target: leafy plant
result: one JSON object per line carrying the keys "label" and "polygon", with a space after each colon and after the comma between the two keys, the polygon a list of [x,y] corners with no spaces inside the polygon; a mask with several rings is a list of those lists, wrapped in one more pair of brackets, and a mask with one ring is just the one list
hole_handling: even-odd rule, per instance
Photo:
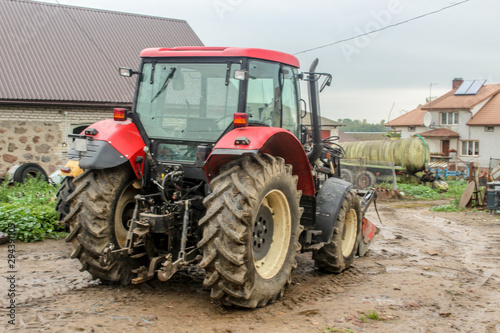
{"label": "leafy plant", "polygon": [[40,179],[33,178],[27,180],[22,184],[17,183],[11,186],[6,182],[0,183],[0,231],[7,233],[10,225],[15,225],[15,239],[25,242],[31,242],[45,239],[47,237],[61,237],[61,233],[65,228],[58,223],[58,215],[55,209],[56,202],[55,199],[57,188]]}
{"label": "leafy plant", "polygon": [[[462,195],[466,188],[468,184],[465,180],[451,180],[447,181],[448,187],[447,191],[443,192],[438,189],[433,188],[428,186],[419,185],[401,184],[397,184],[400,191],[404,192],[407,197],[409,197],[420,200],[434,200],[450,198],[454,199],[458,198]],[[458,202],[457,205],[458,208]]]}
{"label": "leafy plant", "polygon": [[411,197],[415,199],[424,200],[437,200],[443,197],[442,196],[437,189],[434,189],[430,187],[421,185],[398,184],[398,189],[403,192],[404,192],[407,197]]}

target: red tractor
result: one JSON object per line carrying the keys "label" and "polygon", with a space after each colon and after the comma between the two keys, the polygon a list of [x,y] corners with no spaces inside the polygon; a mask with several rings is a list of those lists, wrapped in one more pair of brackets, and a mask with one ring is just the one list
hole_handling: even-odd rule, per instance
{"label": "red tractor", "polygon": [[[325,77],[324,85],[331,82],[330,74],[315,73],[317,59],[307,73],[298,73],[299,63],[295,56],[275,51],[245,48],[182,47],[145,49],[142,53],[139,72],[120,67],[120,74],[127,77],[138,75],[132,112],[115,108],[114,119],[97,122],[78,135],[69,135],[75,139],[69,153],[68,173],[80,167],[84,172],[75,177],[71,188],[59,192],[59,205],[70,232],[66,240],[75,246],[71,257],[80,259],[84,270],[105,282],[140,283],[155,278],[165,282],[183,266],[196,263],[207,272],[203,285],[211,288],[211,296],[226,305],[250,308],[264,306],[280,297],[291,280],[291,271],[297,266],[296,253],[310,251],[320,270],[337,273],[349,267],[357,254],[363,255],[376,229],[363,215],[374,196],[374,192],[356,193],[348,182],[339,179],[342,150],[332,142],[333,138],[321,139],[317,81]],[[300,123],[306,113],[299,92],[299,80],[308,81],[312,132]]]}

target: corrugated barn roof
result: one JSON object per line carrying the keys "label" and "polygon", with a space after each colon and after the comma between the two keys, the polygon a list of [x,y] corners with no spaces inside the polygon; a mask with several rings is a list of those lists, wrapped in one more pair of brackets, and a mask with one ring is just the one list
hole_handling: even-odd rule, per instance
{"label": "corrugated barn roof", "polygon": [[115,103],[132,103],[135,79],[119,77],[118,67],[138,68],[140,51],[149,47],[200,46],[204,45],[186,21],[156,17],[29,1],[11,0],[0,0],[0,102],[19,101],[42,102]]}

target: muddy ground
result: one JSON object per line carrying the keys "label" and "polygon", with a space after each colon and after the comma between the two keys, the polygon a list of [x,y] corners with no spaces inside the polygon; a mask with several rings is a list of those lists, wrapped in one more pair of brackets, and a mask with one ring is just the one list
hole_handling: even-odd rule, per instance
{"label": "muddy ground", "polygon": [[[383,223],[378,222],[372,207],[367,216],[380,227],[381,231],[366,256],[358,259],[350,269],[339,275],[324,274],[316,270],[310,254],[299,255],[299,267],[293,274],[293,282],[282,299],[264,308],[253,310],[239,310],[222,307],[210,300],[209,291],[202,286],[203,272],[193,267],[178,273],[168,283],[150,282],[141,285],[124,287],[103,285],[91,280],[87,272],[79,272],[80,262],[69,258],[70,246],[62,240],[51,240],[30,244],[17,243],[16,310],[15,325],[9,325],[7,315],[1,315],[0,329],[27,332],[64,332],[71,331],[94,332],[286,332],[500,332],[500,215],[493,216],[483,212],[451,213],[434,213],[427,209],[437,202],[379,202],[379,208]],[[7,279],[1,279],[0,290],[2,312],[7,305]],[[7,276],[7,246],[2,244],[0,267],[3,276]]]}

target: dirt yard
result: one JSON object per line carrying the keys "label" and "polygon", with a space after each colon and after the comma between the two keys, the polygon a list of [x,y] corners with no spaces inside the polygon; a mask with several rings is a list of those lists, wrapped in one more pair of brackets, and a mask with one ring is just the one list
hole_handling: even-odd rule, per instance
{"label": "dirt yard", "polygon": [[[1,315],[0,329],[27,332],[66,332],[71,331],[94,332],[373,332],[483,332],[500,333],[500,217],[481,212],[455,213],[433,213],[427,209],[437,202],[379,202],[379,208],[383,223],[379,222],[372,207],[367,216],[382,229],[365,258],[358,258],[350,269],[339,275],[324,274],[315,269],[310,253],[300,254],[298,267],[293,276],[293,282],[282,299],[267,307],[254,310],[239,310],[223,307],[210,301],[209,291],[202,286],[203,272],[194,267],[178,272],[170,282],[162,283],[156,281],[128,287],[100,285],[85,272],[79,272],[80,262],[69,258],[70,246],[62,240],[52,240],[30,244],[17,243],[16,309],[15,326],[8,323],[9,317]],[[3,312],[7,306],[8,281],[1,279],[1,306]],[[0,269],[7,273],[7,245],[1,245]]]}

